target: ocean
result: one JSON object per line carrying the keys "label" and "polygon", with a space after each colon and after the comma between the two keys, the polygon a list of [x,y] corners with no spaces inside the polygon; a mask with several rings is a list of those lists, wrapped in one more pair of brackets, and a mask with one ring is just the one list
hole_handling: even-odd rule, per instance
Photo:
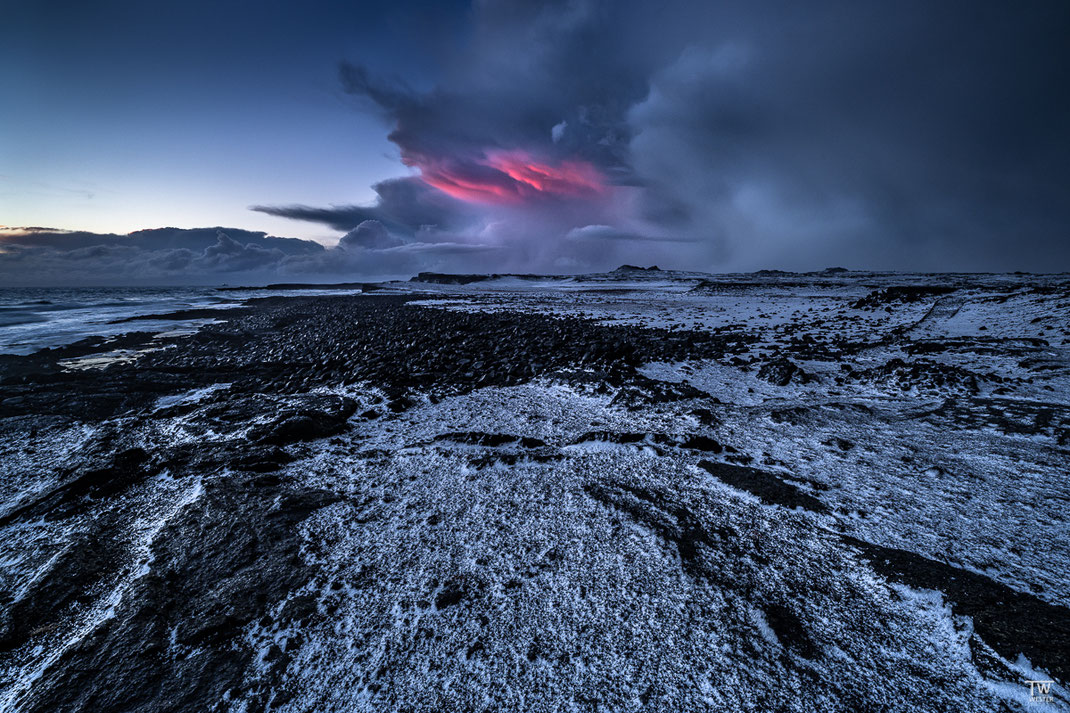
{"label": "ocean", "polygon": [[[320,294],[322,290],[281,291],[261,289],[221,291],[213,287],[125,287],[121,288],[0,288],[0,354],[26,355],[43,348],[67,345],[89,336],[110,336],[136,331],[155,331],[171,333],[191,330],[211,320],[201,319],[183,321],[146,319],[129,322],[121,321],[130,317],[170,313],[191,309],[224,309],[238,306],[243,299],[281,294],[294,295]],[[336,290],[329,294],[345,294]]]}

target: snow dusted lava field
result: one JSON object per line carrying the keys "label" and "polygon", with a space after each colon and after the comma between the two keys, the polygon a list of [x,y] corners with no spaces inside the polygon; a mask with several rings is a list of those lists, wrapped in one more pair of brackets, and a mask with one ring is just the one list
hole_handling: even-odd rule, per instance
{"label": "snow dusted lava field", "polygon": [[611,273],[574,277],[421,275],[413,281],[368,285],[362,295],[273,297],[248,301],[192,334],[131,333],[0,359],[0,711],[1070,711],[1070,277],[1029,275],[917,275],[837,271],[719,276],[623,268]]}

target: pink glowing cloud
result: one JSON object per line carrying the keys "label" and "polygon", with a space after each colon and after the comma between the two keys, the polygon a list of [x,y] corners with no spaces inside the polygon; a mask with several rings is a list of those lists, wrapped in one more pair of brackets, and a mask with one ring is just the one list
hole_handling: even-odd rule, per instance
{"label": "pink glowing cloud", "polygon": [[538,160],[526,152],[515,150],[490,152],[477,159],[441,159],[425,157],[409,157],[408,164],[419,168],[423,181],[453,197],[464,201],[486,203],[517,203],[549,197],[564,198],[588,198],[603,194],[607,190],[602,174],[591,164],[577,160],[549,163]]}

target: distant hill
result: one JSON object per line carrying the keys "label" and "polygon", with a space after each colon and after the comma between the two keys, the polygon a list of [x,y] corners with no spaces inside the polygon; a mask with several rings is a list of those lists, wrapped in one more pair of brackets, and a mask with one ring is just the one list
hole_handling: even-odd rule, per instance
{"label": "distant hill", "polygon": [[612,272],[623,272],[640,271],[644,272],[653,271],[660,271],[659,267],[655,265],[646,268],[627,264],[623,264]]}

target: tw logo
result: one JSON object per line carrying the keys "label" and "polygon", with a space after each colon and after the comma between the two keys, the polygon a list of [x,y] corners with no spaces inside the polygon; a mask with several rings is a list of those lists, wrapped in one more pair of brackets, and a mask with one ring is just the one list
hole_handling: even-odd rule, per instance
{"label": "tw logo", "polygon": [[1030,702],[1055,702],[1050,692],[1054,681],[1048,680],[1044,681],[1030,680],[1026,680],[1030,687]]}

